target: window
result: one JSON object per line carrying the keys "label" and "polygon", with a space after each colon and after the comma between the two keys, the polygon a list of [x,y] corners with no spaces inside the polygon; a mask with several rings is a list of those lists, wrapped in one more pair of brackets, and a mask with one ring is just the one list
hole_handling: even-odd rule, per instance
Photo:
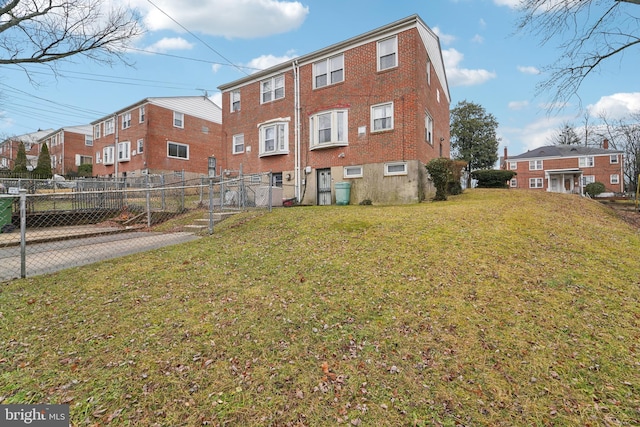
{"label": "window", "polygon": [[125,141],[117,143],[118,149],[118,161],[120,162],[125,161],[129,161],[130,159],[130,141]]}
{"label": "window", "polygon": [[617,154],[612,154],[614,155],[610,155],[610,164],[617,164],[619,163],[618,156]]}
{"label": "window", "polygon": [[348,166],[344,168],[344,178],[358,178],[363,177],[363,167],[361,166]]}
{"label": "window", "polygon": [[93,137],[90,135],[85,135],[85,146],[93,146]]}
{"label": "window", "polygon": [[335,146],[343,146],[348,145],[348,114],[347,110],[335,110],[316,114],[310,117],[310,139],[311,149]]}
{"label": "window", "polygon": [[78,166],[85,164],[92,164],[92,160],[93,160],[92,156],[86,156],[78,154],[76,154],[75,157],[75,165]]}
{"label": "window", "polygon": [[131,112],[126,112],[121,116],[122,118],[122,129],[126,129],[130,127],[131,125]]}
{"label": "window", "polygon": [[407,175],[407,162],[395,162],[393,163],[387,163],[383,166],[385,167],[384,174],[386,176],[403,175]]}
{"label": "window", "polygon": [[259,126],[260,150],[260,156],[267,155],[288,154],[288,122],[274,122]]}
{"label": "window", "polygon": [[543,170],[543,161],[541,160],[532,160],[534,161],[529,161],[529,170]]}
{"label": "window", "polygon": [[510,161],[509,164],[509,170],[517,170],[517,164],[519,164],[515,161]]}
{"label": "window", "polygon": [[431,116],[427,113],[426,112],[425,119],[425,139],[429,144],[433,145],[433,120]]}
{"label": "window", "polygon": [[277,173],[272,173],[272,178],[271,185],[273,186],[282,188],[283,186],[283,173],[281,172]]}
{"label": "window", "polygon": [[516,178],[512,178],[510,181],[510,187],[514,188],[517,187],[517,180]]}
{"label": "window", "polygon": [[57,160],[57,156],[56,155],[52,155],[51,158],[51,167],[54,168],[56,167]]}
{"label": "window", "polygon": [[136,150],[138,154],[143,153],[144,151],[144,139],[138,139],[137,141],[137,145]]}
{"label": "window", "polygon": [[233,154],[237,154],[242,153],[245,151],[244,142],[244,134],[233,135],[232,152]]}
{"label": "window", "polygon": [[437,102],[440,103],[440,90],[438,89],[437,88],[436,93]]}
{"label": "window", "polygon": [[113,165],[114,163],[114,149],[113,145],[108,147],[104,147],[103,150],[103,164],[108,165]]}
{"label": "window", "polygon": [[96,164],[100,164],[101,162],[101,154],[99,151],[95,153],[96,160],[95,161]]}
{"label": "window", "polygon": [[261,83],[261,103],[270,102],[284,97],[284,76],[280,75],[263,81]]}
{"label": "window", "polygon": [[431,61],[429,60],[428,59],[426,69],[427,79],[427,83],[430,87],[431,83]]}
{"label": "window", "polygon": [[104,133],[105,137],[107,135],[113,134],[115,130],[114,125],[114,118],[107,120],[104,123]]}
{"label": "window", "polygon": [[344,81],[344,55],[339,55],[334,57],[314,63],[313,69],[314,75],[314,88],[320,88],[329,85]]}
{"label": "window", "polygon": [[580,157],[579,160],[579,167],[593,167],[594,165],[594,157],[590,156],[586,157]]}
{"label": "window", "polygon": [[189,159],[189,145],[183,144],[167,141],[167,156],[171,158],[185,159]]}
{"label": "window", "polygon": [[530,178],[529,181],[529,188],[543,188],[544,181],[543,178]]}
{"label": "window", "polygon": [[610,184],[619,184],[619,175],[617,174],[614,174],[610,175]]}
{"label": "window", "polygon": [[397,37],[396,36],[377,42],[377,50],[378,72],[386,69],[392,68],[397,66]]}
{"label": "window", "polygon": [[173,114],[173,126],[176,127],[180,128],[184,128],[184,114],[179,112],[174,111]]}
{"label": "window", "polygon": [[145,110],[145,106],[143,105],[139,107],[139,122],[141,123],[145,121],[145,114],[146,114]]}
{"label": "window", "polygon": [[230,96],[231,108],[231,112],[241,111],[240,110],[241,105],[240,100],[240,90],[236,90],[231,92]]}
{"label": "window", "polygon": [[100,132],[101,128],[101,124],[95,124],[93,128],[94,139],[97,139],[101,137],[101,133]]}
{"label": "window", "polygon": [[385,103],[387,104],[382,104],[371,107],[371,128],[374,132],[393,129],[393,103]]}
{"label": "window", "polygon": [[591,183],[595,182],[595,176],[593,175],[583,175],[582,180],[583,186],[585,186]]}

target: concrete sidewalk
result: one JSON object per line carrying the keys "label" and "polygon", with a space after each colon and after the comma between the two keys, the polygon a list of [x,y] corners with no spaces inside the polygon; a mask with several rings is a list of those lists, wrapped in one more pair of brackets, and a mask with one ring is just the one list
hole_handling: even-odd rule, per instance
{"label": "concrete sidewalk", "polygon": [[[108,234],[112,234],[131,231],[132,230],[115,227],[104,227],[92,225],[83,225],[79,226],[56,227],[46,228],[27,228],[26,235],[27,244],[34,243],[38,243],[86,237],[98,236]],[[15,230],[9,233],[0,233],[0,248],[20,245],[21,236],[20,235],[20,229],[16,228]]]}

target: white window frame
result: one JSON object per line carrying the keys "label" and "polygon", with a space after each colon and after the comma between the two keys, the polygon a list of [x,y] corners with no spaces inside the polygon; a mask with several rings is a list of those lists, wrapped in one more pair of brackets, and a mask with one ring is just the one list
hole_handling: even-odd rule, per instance
{"label": "white window frame", "polygon": [[110,135],[114,133],[115,132],[115,128],[114,119],[113,118],[106,120],[104,123],[104,135]]}
{"label": "white window frame", "polygon": [[620,179],[619,174],[611,174],[610,177],[610,184],[616,184],[616,185],[620,183]]}
{"label": "white window frame", "polygon": [[128,128],[131,127],[131,112],[125,112],[127,113],[123,113],[121,117],[121,125],[123,130]]}
{"label": "white window frame", "polygon": [[[381,40],[377,42],[377,70],[380,71],[396,68],[398,65],[398,40],[397,35]],[[387,58],[393,56],[393,65],[383,66],[383,58]],[[384,50],[388,45],[392,49],[388,52]]]}
{"label": "white window frame", "polygon": [[137,154],[140,154],[144,152],[144,139],[142,138],[140,139],[138,139],[136,145],[136,150]]}
{"label": "white window frame", "polygon": [[[167,141],[167,156],[168,158],[184,160],[189,160],[189,145],[172,141]],[[180,150],[179,149],[183,147],[186,147],[186,157],[178,155],[180,154]],[[172,155],[170,154],[171,148],[172,145],[176,147],[177,151],[177,155]]]}
{"label": "white window frame", "polygon": [[533,171],[534,170],[543,170],[543,160],[532,160],[530,161],[529,162],[529,170]]}
{"label": "white window frame", "polygon": [[516,178],[512,178],[510,181],[510,187],[515,188],[517,187],[517,180]]}
{"label": "white window frame", "polygon": [[130,141],[122,141],[117,144],[118,150],[117,148],[117,152],[118,162],[121,162],[130,161],[131,157],[131,145]]}
{"label": "white window frame", "polygon": [[529,188],[533,189],[544,188],[544,178],[529,178]]}
{"label": "white window frame", "polygon": [[[343,82],[345,78],[344,59],[344,54],[341,54],[313,63],[313,89],[329,86],[338,83]],[[324,84],[319,84],[318,79],[323,76],[325,76]],[[323,66],[325,70],[318,70]]]}
{"label": "white window frame", "polygon": [[146,111],[145,110],[145,105],[141,105],[139,108],[139,123],[143,123],[145,120]]}
{"label": "white window frame", "polygon": [[[288,121],[273,121],[258,125],[259,131],[259,157],[266,156],[288,154],[289,152],[289,142],[288,129],[289,125]],[[268,150],[266,145],[267,141],[266,137],[270,129],[274,132],[274,141],[272,150]]]}
{"label": "white window frame", "polygon": [[[320,112],[313,115],[309,118],[310,140],[310,150],[332,147],[348,145],[348,110],[344,109],[338,109],[336,110],[329,110]],[[330,137],[328,141],[320,141],[320,125],[321,119],[329,116],[329,121],[330,127],[325,129],[330,131]]]}
{"label": "white window frame", "polygon": [[108,146],[103,148],[103,164],[106,165],[112,165],[116,162],[114,162],[115,151],[114,146]]}
{"label": "white window frame", "polygon": [[236,112],[241,110],[241,95],[240,90],[234,90],[230,92],[230,112]]}
{"label": "white window frame", "polygon": [[244,134],[237,134],[232,136],[232,154],[240,154],[245,152],[244,138]]}
{"label": "white window frame", "polygon": [[173,126],[177,128],[184,128],[184,113],[174,111],[173,114]]}
{"label": "white window frame", "polygon": [[427,112],[425,114],[425,141],[431,145],[433,145],[433,119],[431,115]]}
{"label": "white window frame", "polygon": [[93,126],[93,135],[94,139],[99,139],[101,136],[101,123],[99,123]]}
{"label": "white window frame", "polygon": [[100,151],[96,151],[95,154],[95,162],[96,164],[100,164],[101,162],[101,153]]}
{"label": "white window frame", "polygon": [[583,186],[589,185],[588,184],[596,182],[595,179],[595,175],[584,175],[582,176]]}
{"label": "white window frame", "polygon": [[[408,166],[407,162],[390,162],[384,164],[384,176],[391,176],[408,175]],[[402,170],[390,170],[399,167],[397,166],[402,166]]]}
{"label": "white window frame", "polygon": [[[371,120],[370,124],[371,132],[382,132],[392,130],[394,129],[394,102],[388,102],[371,106],[371,113],[370,111]],[[381,119],[385,120],[385,125],[387,119],[390,119],[390,126],[379,129],[375,129],[375,121]],[[391,112],[390,116],[386,116],[377,118],[376,116],[376,112],[381,110],[383,111],[390,106]]]}
{"label": "white window frame", "polygon": [[430,60],[427,60],[426,70],[427,78],[427,83],[430,87],[431,83],[431,68],[432,68]]}
{"label": "white window frame", "polygon": [[75,154],[75,166],[79,166],[83,164],[92,164],[93,158],[92,156],[88,156],[79,154]]}
{"label": "white window frame", "polygon": [[260,83],[260,103],[262,104],[272,102],[279,99],[283,99],[285,96],[285,83],[284,74],[280,74],[280,75],[272,77],[268,79],[262,80]]}
{"label": "white window frame", "polygon": [[609,158],[610,164],[617,164],[619,163],[619,159],[618,154],[614,154],[610,155],[610,160]]}
{"label": "white window frame", "polygon": [[363,176],[363,166],[359,165],[355,166],[345,166],[344,168],[343,175],[345,179],[348,178],[362,178]]}
{"label": "white window frame", "polygon": [[593,156],[586,156],[584,157],[580,157],[579,160],[579,167],[594,167],[595,161]]}
{"label": "white window frame", "polygon": [[509,161],[509,170],[517,170],[518,161]]}
{"label": "white window frame", "polygon": [[93,146],[93,136],[91,135],[85,135],[85,146]]}

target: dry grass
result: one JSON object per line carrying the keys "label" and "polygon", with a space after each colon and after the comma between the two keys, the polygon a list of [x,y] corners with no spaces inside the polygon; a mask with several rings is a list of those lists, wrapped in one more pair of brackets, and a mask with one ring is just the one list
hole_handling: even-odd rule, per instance
{"label": "dry grass", "polygon": [[73,425],[195,426],[200,425],[497,425],[640,425],[639,325],[640,321],[640,235],[603,205],[573,196],[520,191],[474,191],[444,202],[405,206],[304,207],[241,215],[220,223],[214,235],[192,243],[4,285],[0,294],[0,395],[2,403],[69,403]]}

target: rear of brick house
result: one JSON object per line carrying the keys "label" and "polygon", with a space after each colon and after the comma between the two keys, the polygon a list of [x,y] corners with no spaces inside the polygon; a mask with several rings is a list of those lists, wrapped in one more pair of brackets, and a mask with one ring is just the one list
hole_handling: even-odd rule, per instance
{"label": "rear of brick house", "polygon": [[345,181],[351,184],[351,203],[355,204],[367,199],[377,203],[409,203],[423,200],[433,191],[423,165],[435,157],[450,157],[449,114],[450,97],[438,37],[415,15],[361,35],[222,86],[223,150],[219,163],[232,174],[241,170],[245,174],[272,172],[274,185],[283,187],[283,196],[308,204],[335,204],[335,183]]}
{"label": "rear of brick house", "polygon": [[46,144],[48,148],[51,161],[52,174],[67,175],[74,175],[78,173],[79,166],[83,164],[92,164],[93,152],[93,143],[92,128],[89,124],[79,126],[71,126],[58,129],[46,135],[39,140],[40,145]]}

